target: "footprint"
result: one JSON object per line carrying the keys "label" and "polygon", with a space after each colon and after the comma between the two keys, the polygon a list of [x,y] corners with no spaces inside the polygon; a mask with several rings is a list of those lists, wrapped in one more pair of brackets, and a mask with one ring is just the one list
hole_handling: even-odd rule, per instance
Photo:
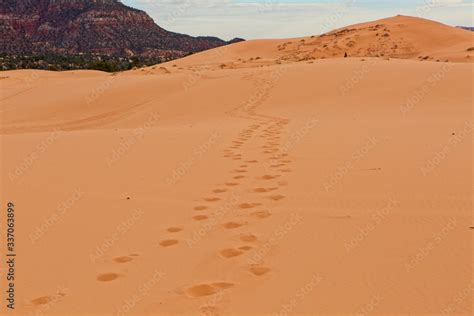
{"label": "footprint", "polygon": [[31,303],[34,305],[42,305],[47,304],[53,301],[53,297],[51,296],[44,296],[31,300]]}
{"label": "footprint", "polygon": [[238,249],[246,251],[248,251],[254,248],[250,246],[242,246],[238,248]]}
{"label": "footprint", "polygon": [[237,179],[236,180],[245,178],[245,176],[240,175],[238,176],[233,177],[233,179]]}
{"label": "footprint", "polygon": [[210,202],[215,202],[221,200],[220,198],[214,197],[210,197],[208,198],[204,198],[205,201]]}
{"label": "footprint", "polygon": [[271,269],[267,267],[259,265],[252,265],[249,269],[249,271],[253,274],[257,276],[261,276],[269,272],[270,272]]}
{"label": "footprint", "polygon": [[194,298],[212,295],[215,294],[220,291],[228,289],[234,286],[234,284],[225,282],[215,282],[217,283],[207,284],[201,284],[195,285],[189,288],[185,291],[187,295]]}
{"label": "footprint", "polygon": [[239,183],[232,182],[228,182],[224,184],[227,186],[237,186]]}
{"label": "footprint", "polygon": [[251,215],[261,219],[267,218],[271,216],[272,215],[270,211],[264,210],[266,211],[258,211],[251,214]]}
{"label": "footprint", "polygon": [[176,233],[182,231],[183,229],[179,227],[171,227],[167,228],[167,231],[171,233]]}
{"label": "footprint", "polygon": [[241,203],[243,204],[239,204],[239,208],[244,209],[248,209],[256,207],[261,205],[261,203]]}
{"label": "footprint", "polygon": [[197,297],[207,296],[212,295],[218,292],[218,288],[211,286],[213,285],[207,284],[200,284],[191,287],[186,290],[186,292],[188,296],[196,298]]}
{"label": "footprint", "polygon": [[199,308],[199,310],[203,315],[208,316],[215,316],[219,315],[219,311],[217,307],[209,305],[204,305]]}
{"label": "footprint", "polygon": [[255,235],[251,234],[244,234],[240,236],[240,240],[246,242],[253,242],[257,241],[257,237]]}
{"label": "footprint", "polygon": [[223,223],[223,227],[227,229],[233,229],[243,226],[243,224],[242,223],[232,222],[228,222],[224,224]]}
{"label": "footprint", "polygon": [[66,294],[62,292],[57,292],[53,295],[49,295],[41,297],[34,299],[33,298],[30,302],[35,305],[40,305],[47,304],[51,302],[56,302],[63,297],[67,295]]}
{"label": "footprint", "polygon": [[278,168],[283,167],[286,165],[284,164],[275,164],[277,165],[272,165],[269,167],[274,168]]}
{"label": "footprint", "polygon": [[268,197],[268,198],[272,200],[277,201],[281,200],[285,198],[285,196],[277,194],[276,195],[272,195]]}
{"label": "footprint", "polygon": [[197,215],[193,217],[194,220],[199,221],[207,220],[209,217],[205,215]]}
{"label": "footprint", "polygon": [[134,258],[127,256],[119,256],[121,257],[117,257],[113,259],[114,262],[119,263],[126,263],[134,260],[132,259]]}
{"label": "footprint", "polygon": [[224,258],[231,258],[239,256],[244,253],[243,252],[243,251],[237,249],[229,248],[227,249],[226,249],[219,251],[219,254]]}
{"label": "footprint", "polygon": [[116,273],[102,273],[104,274],[99,274],[96,279],[99,281],[103,282],[107,282],[115,280],[120,277],[120,275]]}
{"label": "footprint", "polygon": [[205,206],[197,206],[193,208],[195,209],[193,210],[200,211],[205,210],[209,207]]}
{"label": "footprint", "polygon": [[254,192],[259,193],[265,193],[273,191],[279,189],[277,188],[256,188],[255,187]]}
{"label": "footprint", "polygon": [[164,240],[158,243],[163,247],[169,247],[175,245],[179,243],[179,241],[174,239],[167,239],[169,240]]}
{"label": "footprint", "polygon": [[249,160],[244,162],[248,163],[258,163],[258,161],[256,160]]}
{"label": "footprint", "polygon": [[215,193],[223,193],[227,191],[227,189],[216,189],[211,192]]}
{"label": "footprint", "polygon": [[245,173],[248,171],[244,169],[238,169],[233,171],[235,172],[233,173]]}
{"label": "footprint", "polygon": [[233,283],[223,282],[216,282],[211,284],[212,286],[222,290],[227,289],[228,289],[234,286],[234,284]]}
{"label": "footprint", "polygon": [[277,175],[265,175],[261,178],[264,180],[270,180],[275,179],[281,176]]}

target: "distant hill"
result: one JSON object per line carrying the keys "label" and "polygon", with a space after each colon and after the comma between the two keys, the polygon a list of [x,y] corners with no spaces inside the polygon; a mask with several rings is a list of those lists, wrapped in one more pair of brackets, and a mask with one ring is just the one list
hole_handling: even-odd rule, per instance
{"label": "distant hill", "polygon": [[470,31],[474,31],[474,27],[460,26],[456,26],[459,28],[464,29]]}
{"label": "distant hill", "polygon": [[[104,56],[104,58],[123,59],[134,57],[134,60],[153,60],[154,62],[173,59],[208,49],[228,44],[228,42],[215,37],[194,37],[168,31],[156,25],[152,18],[143,11],[129,7],[116,0],[1,0],[0,5],[0,13],[3,17],[0,21],[0,53],[4,59],[15,55],[20,60],[26,56],[47,56],[55,58],[86,55],[85,59],[89,59],[93,56]],[[240,41],[237,39],[230,42]]]}

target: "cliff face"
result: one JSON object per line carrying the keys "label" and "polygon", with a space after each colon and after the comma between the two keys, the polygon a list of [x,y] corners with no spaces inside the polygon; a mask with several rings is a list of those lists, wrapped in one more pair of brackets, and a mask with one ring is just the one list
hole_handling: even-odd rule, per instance
{"label": "cliff face", "polygon": [[227,42],[214,37],[193,37],[167,31],[157,25],[145,12],[128,7],[116,0],[2,0],[0,4],[0,53],[28,54],[49,53],[72,54],[91,53],[121,56],[153,56],[176,57],[227,44]]}

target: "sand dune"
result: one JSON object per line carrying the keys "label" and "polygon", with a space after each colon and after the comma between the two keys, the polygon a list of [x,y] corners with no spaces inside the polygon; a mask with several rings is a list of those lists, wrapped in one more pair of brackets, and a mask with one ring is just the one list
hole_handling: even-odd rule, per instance
{"label": "sand dune", "polygon": [[328,58],[343,58],[347,52],[348,57],[373,57],[437,61],[442,62],[472,62],[474,58],[474,33],[426,19],[404,16],[397,16],[366,23],[354,25],[335,30],[325,34],[299,38],[276,40],[252,40],[186,57],[176,62],[170,62],[169,65],[176,64],[182,66],[234,68],[266,66],[270,64],[300,61],[311,61]]}
{"label": "sand dune", "polygon": [[[361,31],[337,31],[303,42],[299,39],[279,50],[284,41],[255,41],[240,43],[149,68],[114,75],[92,72],[59,73],[24,71],[2,72],[1,91],[2,196],[15,203],[17,220],[17,315],[85,315],[239,315],[444,314],[472,315],[472,228],[472,63],[418,61],[418,54],[460,62],[468,32],[458,31],[451,45],[414,40],[401,30],[412,18],[399,17],[351,27]],[[382,46],[374,31],[387,41],[402,38],[411,45],[399,44],[397,60],[371,57],[339,59],[342,50],[330,48],[336,58],[319,59],[320,41],[344,43],[347,36],[361,44],[346,50],[351,55]],[[417,19],[420,32],[431,32],[432,27],[448,27]],[[374,23],[383,25],[376,31],[370,30]],[[382,37],[387,27],[391,37]],[[306,55],[318,58],[308,63]]]}

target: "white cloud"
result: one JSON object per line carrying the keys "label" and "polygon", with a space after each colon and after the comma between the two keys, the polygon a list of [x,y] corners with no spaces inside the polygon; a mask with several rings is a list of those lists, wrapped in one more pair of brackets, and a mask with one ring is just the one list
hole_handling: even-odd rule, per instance
{"label": "white cloud", "polygon": [[[393,1],[349,0],[319,3],[314,1],[309,3],[296,2],[278,3],[274,0],[267,0],[241,3],[229,0],[123,0],[125,4],[142,9],[151,15],[157,24],[171,31],[195,35],[209,35],[218,36],[224,39],[230,39],[234,37],[253,38],[275,38],[294,37],[321,33],[336,28],[347,25],[401,14],[421,16],[454,25],[472,25],[473,9],[473,3],[460,0],[428,0],[404,2],[400,1]],[[418,9],[423,6],[423,10]]]}

